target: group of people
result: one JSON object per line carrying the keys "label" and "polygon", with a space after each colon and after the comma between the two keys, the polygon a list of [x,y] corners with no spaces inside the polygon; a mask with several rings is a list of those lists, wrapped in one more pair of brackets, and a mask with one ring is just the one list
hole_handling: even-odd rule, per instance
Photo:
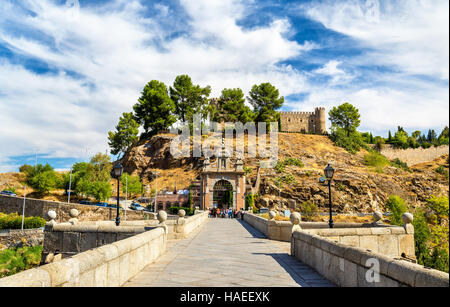
{"label": "group of people", "polygon": [[235,218],[237,214],[237,211],[232,208],[220,209],[222,208],[213,208],[209,209],[209,217],[212,218]]}

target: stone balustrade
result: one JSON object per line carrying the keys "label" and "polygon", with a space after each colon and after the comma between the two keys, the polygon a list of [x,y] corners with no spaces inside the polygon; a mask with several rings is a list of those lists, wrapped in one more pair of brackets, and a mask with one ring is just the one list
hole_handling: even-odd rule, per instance
{"label": "stone balustrade", "polygon": [[406,261],[400,258],[392,257],[376,252],[370,251],[363,248],[350,246],[330,240],[329,238],[309,233],[303,230],[298,230],[293,233],[291,240],[291,252],[294,257],[308,265],[314,269],[320,274],[337,285],[343,287],[398,287],[402,286],[417,287],[449,287],[449,274],[432,269],[426,268],[420,265]]}
{"label": "stone balustrade", "polygon": [[186,238],[194,231],[203,225],[208,219],[208,212],[204,211],[204,212],[197,211],[199,212],[193,216],[185,217],[186,213],[183,209],[180,209],[178,213],[178,218],[175,220],[167,220],[166,223],[168,227],[168,239],[181,239]]}
{"label": "stone balustrade", "polygon": [[133,277],[145,267],[153,262],[166,251],[167,234],[164,228],[159,227],[152,230],[144,232],[126,239],[83,252],[69,258],[48,264],[13,275],[12,276],[0,279],[0,287],[41,287],[74,286],[120,286]]}

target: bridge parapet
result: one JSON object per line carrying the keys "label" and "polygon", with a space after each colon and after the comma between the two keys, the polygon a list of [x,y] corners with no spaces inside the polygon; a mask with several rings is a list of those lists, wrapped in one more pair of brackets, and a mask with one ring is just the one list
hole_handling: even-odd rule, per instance
{"label": "bridge parapet", "polygon": [[324,237],[301,230],[293,233],[291,240],[291,249],[293,256],[313,268],[320,274],[337,285],[343,287],[399,287],[403,286],[416,287],[449,287],[449,274],[437,270],[426,268],[422,266],[405,260],[401,258],[388,256],[383,254],[358,247],[354,247],[333,241],[328,237]]}

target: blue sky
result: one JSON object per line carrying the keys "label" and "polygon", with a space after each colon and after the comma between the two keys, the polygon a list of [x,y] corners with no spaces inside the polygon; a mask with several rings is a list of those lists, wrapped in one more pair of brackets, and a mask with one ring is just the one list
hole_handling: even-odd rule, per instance
{"label": "blue sky", "polygon": [[189,74],[197,84],[212,86],[214,97],[224,88],[240,87],[247,93],[253,84],[269,82],[275,85],[286,98],[284,110],[312,111],[316,106],[332,107],[347,101],[358,107],[362,116],[361,130],[383,135],[400,125],[409,131],[435,129],[439,131],[449,123],[449,0],[391,0],[295,1],[267,0],[260,1],[228,0],[171,0],[167,1],[93,0],[68,1],[62,0],[1,0],[0,6],[0,172],[15,171],[22,163],[34,163],[37,151],[39,162],[48,162],[58,169],[68,168],[75,161],[86,160],[95,153],[108,151],[107,132],[113,130],[122,112],[129,112],[147,81],[157,79],[170,85],[178,74]]}

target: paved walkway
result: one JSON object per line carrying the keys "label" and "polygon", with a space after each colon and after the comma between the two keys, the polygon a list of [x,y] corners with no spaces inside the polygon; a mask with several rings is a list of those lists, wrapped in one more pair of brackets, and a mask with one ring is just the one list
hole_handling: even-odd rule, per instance
{"label": "paved walkway", "polygon": [[187,239],[168,242],[167,252],[154,263],[150,265],[123,286],[130,287],[175,287],[237,287],[241,286],[248,287],[299,287],[319,287],[334,286],[332,284],[307,266],[289,255],[290,243],[267,240],[262,234],[246,223],[235,219],[209,219],[201,229]]}

